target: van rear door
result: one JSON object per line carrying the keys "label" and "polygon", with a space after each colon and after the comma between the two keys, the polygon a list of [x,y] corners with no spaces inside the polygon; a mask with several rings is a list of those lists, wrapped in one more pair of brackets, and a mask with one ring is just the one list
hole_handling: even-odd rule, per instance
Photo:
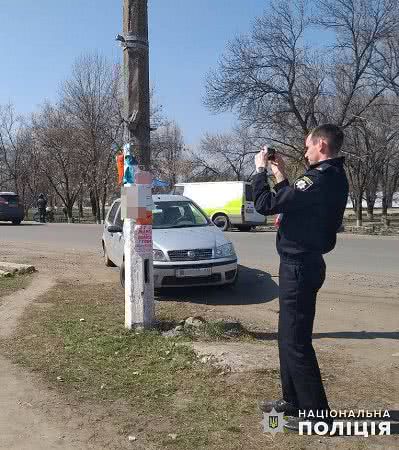
{"label": "van rear door", "polygon": [[258,213],[255,209],[253,200],[253,196],[252,185],[249,183],[245,183],[245,201],[243,205],[244,215],[243,219],[244,223],[250,223],[254,224],[258,223],[261,224],[265,222],[265,216]]}

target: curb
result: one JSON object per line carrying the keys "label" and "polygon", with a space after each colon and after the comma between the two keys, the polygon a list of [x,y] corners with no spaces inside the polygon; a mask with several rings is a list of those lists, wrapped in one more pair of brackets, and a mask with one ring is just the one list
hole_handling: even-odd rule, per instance
{"label": "curb", "polygon": [[13,273],[7,271],[1,270],[0,271],[0,278],[6,278],[13,277]]}
{"label": "curb", "polygon": [[273,225],[269,226],[265,225],[259,225],[261,226],[256,226],[254,230],[251,230],[255,232],[261,231],[276,232],[277,232],[278,229]]}
{"label": "curb", "polygon": [[0,262],[0,277],[9,277],[13,276],[17,274],[20,275],[32,273],[36,271],[35,267],[31,265],[6,262]]}

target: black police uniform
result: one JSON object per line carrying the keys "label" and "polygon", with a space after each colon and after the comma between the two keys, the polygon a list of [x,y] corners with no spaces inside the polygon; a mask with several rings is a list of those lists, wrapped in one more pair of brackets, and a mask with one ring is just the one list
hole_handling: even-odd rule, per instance
{"label": "black police uniform", "polygon": [[344,157],[327,160],[313,165],[291,187],[286,179],[274,186],[274,193],[269,186],[266,172],[256,174],[253,179],[253,187],[255,210],[264,215],[283,213],[276,239],[277,250],[280,256],[279,281],[279,298],[280,306],[278,339],[283,399],[301,410],[325,410],[329,408],[312,342],[312,334],[315,311],[316,296],[325,279],[325,263],[322,255],[335,248],[337,231],[341,225],[348,197],[348,181],[343,167]]}

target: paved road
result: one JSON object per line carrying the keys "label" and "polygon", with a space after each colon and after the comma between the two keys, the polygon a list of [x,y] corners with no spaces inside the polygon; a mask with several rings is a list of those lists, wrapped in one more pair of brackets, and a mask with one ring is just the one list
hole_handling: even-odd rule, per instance
{"label": "paved road", "polygon": [[[336,272],[374,273],[379,274],[399,274],[399,238],[394,236],[390,237],[382,236],[363,236],[344,234],[339,234],[336,247],[331,253],[325,256],[329,271]],[[259,261],[263,261],[267,263],[269,258],[271,264],[278,263],[278,256],[275,247],[275,233],[267,232],[245,233],[233,232],[228,234],[231,239],[234,243],[242,263],[250,263],[255,264]]]}
{"label": "paved road", "polygon": [[[358,236],[340,234],[338,238],[337,246],[333,252],[325,257],[330,271],[345,272],[394,274],[399,272],[399,238],[394,236]],[[8,242],[12,241],[41,242],[51,246],[70,249],[83,248],[90,250],[100,250],[100,244],[102,229],[102,225],[56,224],[41,225],[36,223],[17,226],[13,226],[6,223],[0,223],[0,249],[2,241]],[[255,266],[260,263],[277,264],[278,260],[275,247],[275,233],[269,232],[244,233],[236,232],[225,233],[235,244],[241,263],[251,266]]]}
{"label": "paved road", "polygon": [[[349,272],[387,274],[397,274],[399,270],[399,237],[360,236],[340,234],[338,238],[336,249],[330,254],[326,256],[329,270],[335,272]],[[42,242],[51,247],[63,249],[67,248],[72,249],[80,248],[90,250],[100,250],[100,242],[102,230],[102,225],[59,224],[50,224],[42,225],[35,223],[27,223],[20,226],[13,226],[6,223],[0,223],[0,260],[1,258],[1,242],[20,241],[25,242]],[[248,233],[234,232],[225,233],[235,244],[241,263],[251,267],[262,263],[273,264],[279,263],[275,248],[275,232],[252,232]]]}

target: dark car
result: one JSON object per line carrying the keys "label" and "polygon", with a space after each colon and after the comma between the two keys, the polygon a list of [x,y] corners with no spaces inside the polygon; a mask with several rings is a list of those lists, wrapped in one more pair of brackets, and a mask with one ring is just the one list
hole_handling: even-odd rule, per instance
{"label": "dark car", "polygon": [[10,192],[0,192],[0,221],[11,221],[15,225],[19,225],[22,221],[24,217],[24,210],[22,206],[19,201],[19,197],[16,193]]}

